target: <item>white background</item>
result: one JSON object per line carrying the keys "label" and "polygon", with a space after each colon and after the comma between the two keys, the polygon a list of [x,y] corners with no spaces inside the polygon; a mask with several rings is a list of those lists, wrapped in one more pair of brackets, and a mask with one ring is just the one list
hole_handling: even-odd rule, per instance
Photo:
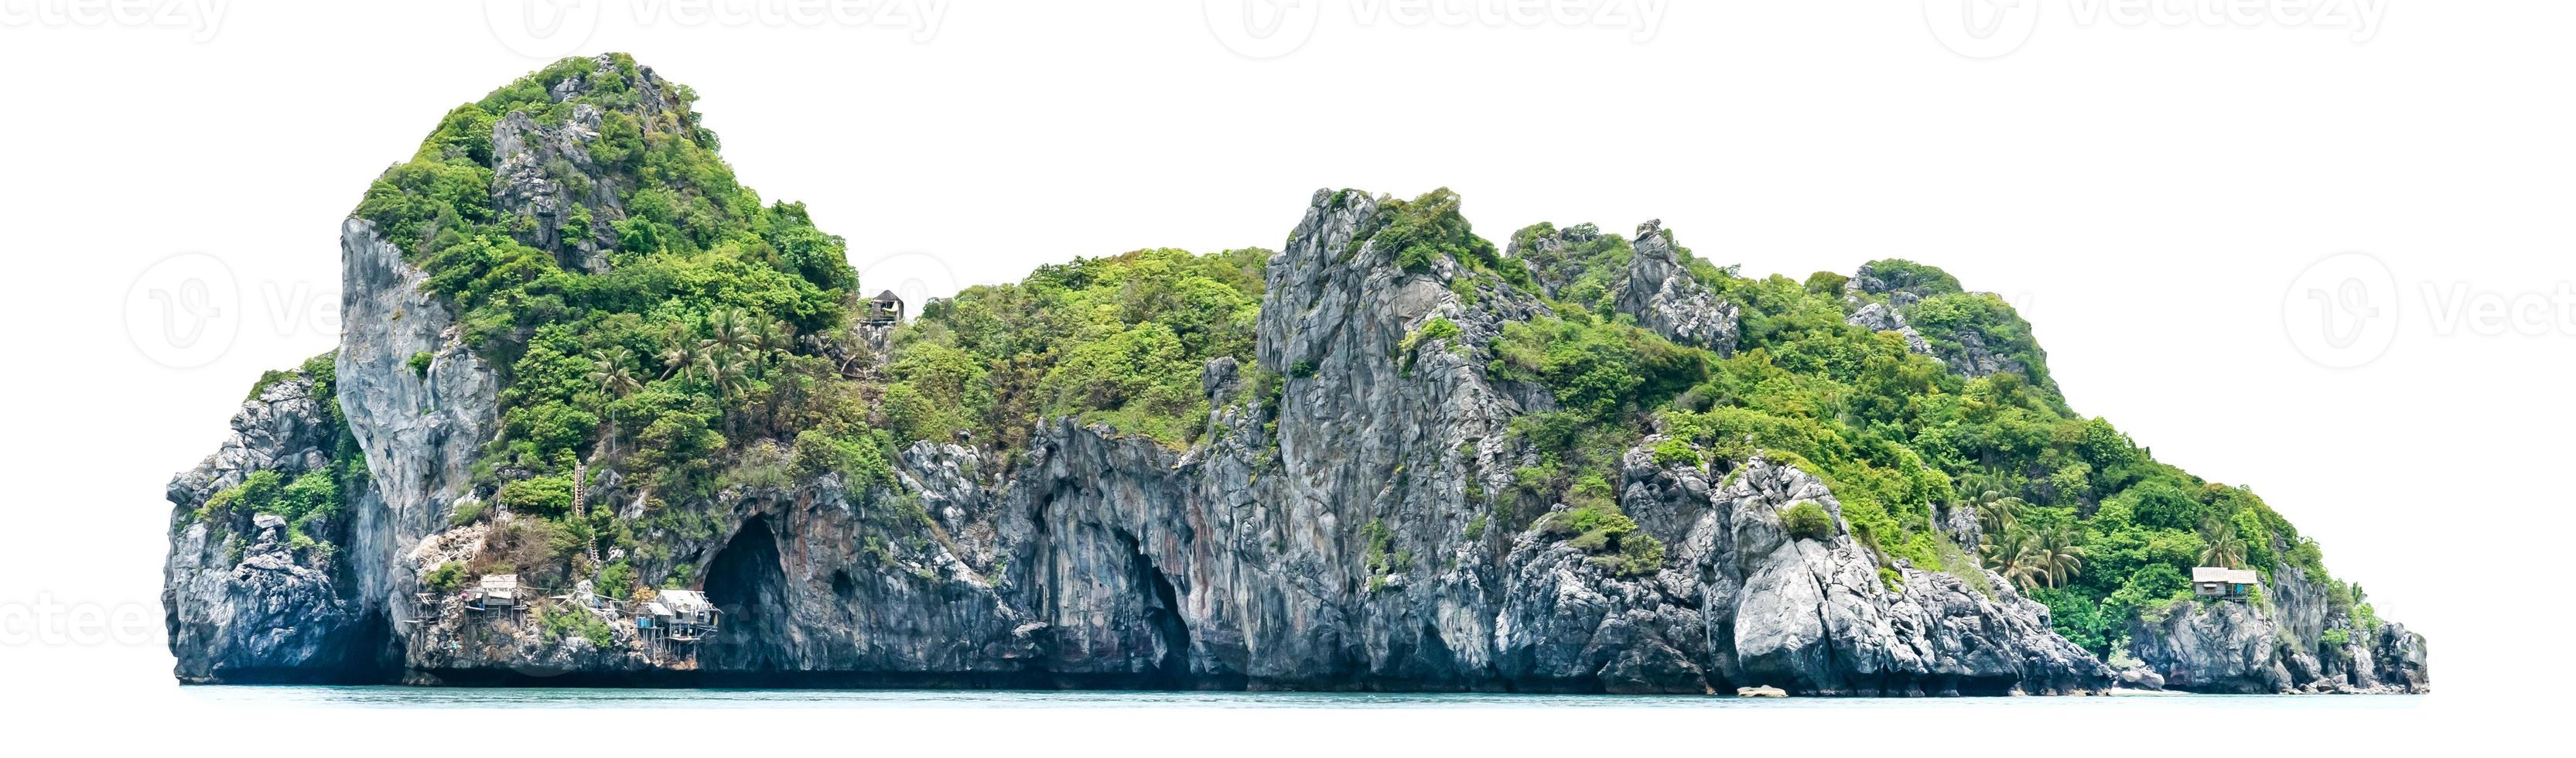
{"label": "white background", "polygon": [[[932,294],[1021,276],[1036,264],[1145,247],[1277,247],[1319,186],[1411,195],[1448,185],[1490,239],[1534,221],[1595,222],[1616,231],[1659,217],[1703,258],[1796,277],[1894,255],[1930,262],[2021,305],[2076,409],[2108,417],[2163,459],[2220,482],[2249,484],[2324,546],[2334,572],[2365,584],[2381,613],[2429,635],[2441,693],[2400,711],[2319,709],[2185,720],[2111,708],[2027,722],[1960,705],[1869,714],[1840,711],[1522,715],[1506,712],[929,712],[688,714],[711,738],[818,739],[845,750],[980,749],[985,741],[1047,751],[1426,746],[1799,746],[1850,733],[1855,748],[1918,751],[1935,738],[1967,750],[2022,729],[2069,750],[2175,750],[2189,744],[2292,747],[2317,739],[2385,747],[2502,737],[2522,696],[2563,675],[2566,430],[2576,414],[2564,392],[2576,331],[2548,311],[2500,334],[2448,309],[2466,295],[2545,306],[2572,281],[2569,85],[2576,4],[2384,0],[2374,27],[2205,17],[2129,22],[2080,15],[2087,0],[2020,0],[2028,41],[1991,60],[1962,56],[1935,34],[1956,0],[1843,3],[1663,3],[1654,27],[1373,17],[1318,0],[1286,1],[1316,23],[1302,46],[1265,60],[1231,51],[1199,3],[948,2],[937,21],[797,24],[682,19],[662,3],[573,1],[600,13],[590,35],[536,40],[514,20],[495,26],[478,3],[219,3],[219,25],[197,29],[61,16],[76,0],[0,0],[0,239],[4,239],[6,526],[0,526],[0,703],[14,743],[196,742],[195,749],[324,747],[460,733],[455,717],[404,712],[284,713],[208,702],[171,684],[157,610],[169,477],[211,451],[252,379],[336,342],[337,225],[378,172],[409,154],[445,111],[542,65],[555,50],[624,51],[696,90],[742,181],[773,199],[805,200],[877,287]],[[2310,264],[2343,252],[2373,255],[2384,348],[2311,359]],[[216,295],[239,294],[195,347],[175,352],[149,318],[186,252],[220,261]],[[525,744],[592,738],[599,749],[641,747],[618,732],[682,716],[577,713],[527,717]],[[124,614],[135,633],[56,639],[94,614]]]}

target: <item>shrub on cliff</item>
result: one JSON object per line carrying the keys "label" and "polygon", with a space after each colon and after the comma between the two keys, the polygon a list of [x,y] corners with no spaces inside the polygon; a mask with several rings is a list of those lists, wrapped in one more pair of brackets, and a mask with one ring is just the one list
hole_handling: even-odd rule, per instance
{"label": "shrub on cliff", "polygon": [[1834,518],[1814,501],[1801,501],[1780,514],[1783,526],[1792,537],[1820,541],[1831,539],[1837,532]]}

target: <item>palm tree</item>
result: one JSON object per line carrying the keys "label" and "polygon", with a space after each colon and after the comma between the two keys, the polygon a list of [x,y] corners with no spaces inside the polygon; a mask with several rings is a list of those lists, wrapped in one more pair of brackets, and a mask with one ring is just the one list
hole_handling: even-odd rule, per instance
{"label": "palm tree", "polygon": [[2018,493],[2020,487],[2013,477],[1999,469],[1987,468],[1961,475],[1958,481],[1958,492],[1971,500],[1984,501]]}
{"label": "palm tree", "polygon": [[730,353],[722,351],[707,351],[696,366],[702,378],[722,395],[730,395],[743,388],[746,377],[741,365]]}
{"label": "palm tree", "polygon": [[2248,546],[2231,525],[2213,516],[2202,520],[2201,534],[2206,545],[2199,557],[2203,565],[2233,568],[2241,568],[2246,558]]}
{"label": "palm tree", "polygon": [[[622,346],[610,351],[593,351],[590,356],[596,368],[585,377],[611,399],[622,398],[640,389],[641,384],[629,366],[635,362],[634,352]],[[614,420],[603,403],[599,411],[598,436],[593,447],[600,452],[607,452],[612,448],[616,435]]]}
{"label": "palm tree", "polygon": [[1981,550],[1988,568],[2026,591],[2037,588],[2040,570],[2031,547],[2032,540],[2026,531],[2015,530],[1994,535]]}
{"label": "palm tree", "polygon": [[754,376],[766,376],[768,368],[776,364],[779,356],[792,349],[794,342],[793,329],[783,322],[750,320],[744,328],[743,346],[747,354],[748,368]]}
{"label": "palm tree", "polygon": [[1989,490],[1981,495],[1976,505],[1976,510],[1982,531],[1992,534],[2002,534],[2012,532],[2018,528],[2017,511],[2025,504],[2017,497],[2006,496],[1997,491]]}
{"label": "palm tree", "polygon": [[2073,525],[2061,524],[2044,533],[2028,548],[2033,554],[2033,560],[2052,589],[2080,574],[2085,550],[2079,543]]}
{"label": "palm tree", "polygon": [[629,367],[635,360],[631,350],[619,346],[613,351],[592,351],[591,356],[596,368],[585,377],[603,393],[612,397],[621,398],[639,389],[641,385]]}
{"label": "palm tree", "polygon": [[795,337],[793,328],[781,321],[770,321],[756,327],[751,333],[752,345],[757,349],[764,351],[783,351],[791,348]]}
{"label": "palm tree", "polygon": [[709,320],[710,333],[711,337],[705,344],[728,353],[740,354],[753,342],[753,322],[739,309],[729,308],[713,314]]}
{"label": "palm tree", "polygon": [[667,379],[687,371],[701,360],[702,350],[699,343],[692,338],[685,326],[674,324],[663,338],[663,349],[657,356],[666,368],[661,377]]}

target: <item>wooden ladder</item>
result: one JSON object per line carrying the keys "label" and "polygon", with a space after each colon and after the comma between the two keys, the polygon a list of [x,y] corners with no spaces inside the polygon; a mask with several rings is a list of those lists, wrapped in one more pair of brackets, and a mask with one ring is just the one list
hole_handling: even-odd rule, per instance
{"label": "wooden ladder", "polygon": [[[586,498],[587,472],[586,461],[577,461],[575,470],[573,474],[572,511],[576,519],[586,520]],[[586,556],[592,565],[599,565],[600,559],[595,539],[587,542],[585,546]]]}

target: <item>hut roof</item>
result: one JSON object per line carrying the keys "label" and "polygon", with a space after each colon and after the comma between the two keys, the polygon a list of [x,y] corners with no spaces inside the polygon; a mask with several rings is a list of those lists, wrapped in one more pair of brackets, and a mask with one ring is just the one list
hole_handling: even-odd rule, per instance
{"label": "hut roof", "polygon": [[2220,582],[2244,584],[2259,583],[2259,576],[2256,571],[2221,567],[2204,567],[2193,568],[2192,581],[2196,583],[2207,582]]}
{"label": "hut roof", "polygon": [[890,290],[883,290],[870,300],[881,302],[901,302],[900,298]]}
{"label": "hut roof", "polygon": [[478,588],[481,597],[499,599],[514,599],[519,583],[517,574],[500,574],[498,575],[487,575],[481,578]]}
{"label": "hut roof", "polygon": [[657,600],[670,609],[679,613],[687,614],[712,609],[711,605],[701,592],[681,590],[665,590],[658,593]]}

